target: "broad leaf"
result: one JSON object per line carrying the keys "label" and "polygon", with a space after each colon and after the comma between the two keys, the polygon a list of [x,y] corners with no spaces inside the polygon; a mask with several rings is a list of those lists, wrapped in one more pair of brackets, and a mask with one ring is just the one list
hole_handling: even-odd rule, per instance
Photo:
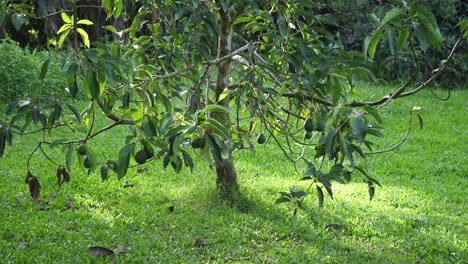
{"label": "broad leaf", "polygon": [[72,22],[72,21],[68,15],[67,15],[65,11],[62,11],[61,13],[61,17],[64,23],[71,24]]}
{"label": "broad leaf", "polygon": [[43,64],[41,68],[41,72],[39,78],[41,80],[43,80],[45,78],[51,59],[47,59]]}
{"label": "broad leaf", "polygon": [[368,40],[366,37],[366,44],[365,42],[366,47],[366,51],[368,52],[370,58],[373,59],[374,57],[377,46],[382,34],[382,30],[379,30],[373,34],[373,36]]}
{"label": "broad leaf", "polygon": [[118,173],[117,171],[118,179],[122,179],[125,175],[127,172],[131,155],[133,152],[135,146],[134,142],[123,147],[119,152]]}
{"label": "broad leaf", "polygon": [[400,16],[404,15],[404,12],[399,8],[395,8],[387,12],[385,16],[382,20],[380,26],[381,28],[384,27],[384,26]]}
{"label": "broad leaf", "polygon": [[317,185],[316,184],[317,193],[319,201],[319,208],[323,208],[324,199],[324,195],[321,187]]}
{"label": "broad leaf", "polygon": [[93,25],[94,23],[91,21],[86,19],[82,19],[82,20],[77,21],[77,24],[89,25]]}
{"label": "broad leaf", "polygon": [[83,43],[85,46],[85,47],[90,48],[90,44],[89,37],[86,31],[80,28],[77,28],[77,31],[80,35],[82,37]]}

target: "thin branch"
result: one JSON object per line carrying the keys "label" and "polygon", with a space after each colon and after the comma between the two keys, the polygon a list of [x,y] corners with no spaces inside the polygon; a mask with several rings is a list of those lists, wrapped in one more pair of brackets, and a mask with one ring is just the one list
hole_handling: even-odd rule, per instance
{"label": "thin branch", "polygon": [[396,149],[405,143],[411,131],[412,127],[412,110],[410,113],[408,130],[407,131],[405,134],[405,135],[401,141],[395,145],[386,149],[375,151],[368,152],[364,152],[365,155],[374,154],[380,154],[392,151]]}
{"label": "thin branch", "polygon": [[[35,19],[43,19],[54,16],[60,14],[64,12],[73,12],[73,10],[69,10],[65,9],[63,10],[58,11],[45,15],[46,16],[41,16],[37,17],[35,16],[31,16],[28,18]],[[76,5],[76,8],[102,8],[102,6],[88,5]]]}
{"label": "thin branch", "polygon": [[[450,53],[445,62],[437,71],[424,82],[416,88],[412,90],[407,92],[403,92],[410,83],[411,79],[407,82],[401,86],[394,92],[379,99],[374,101],[365,101],[353,102],[348,104],[344,104],[344,106],[351,107],[374,106],[385,104],[387,101],[412,95],[417,93],[428,86],[432,82],[443,72],[450,62],[454,56],[456,51],[461,41],[460,37],[456,42],[452,48]],[[301,98],[308,100],[328,106],[334,106],[333,102],[330,101],[323,98],[318,97],[301,95],[295,92],[286,92],[281,96],[289,98]]]}
{"label": "thin branch", "polygon": [[[203,62],[203,65],[207,65],[218,64],[231,58],[234,56],[239,54],[248,49],[249,45],[250,44],[247,44],[243,46],[232,52],[231,53],[216,59],[209,61],[207,61]],[[168,79],[190,70],[194,68],[196,66],[194,65],[189,65],[185,67],[168,74],[162,75],[154,75],[153,78],[156,79]]]}

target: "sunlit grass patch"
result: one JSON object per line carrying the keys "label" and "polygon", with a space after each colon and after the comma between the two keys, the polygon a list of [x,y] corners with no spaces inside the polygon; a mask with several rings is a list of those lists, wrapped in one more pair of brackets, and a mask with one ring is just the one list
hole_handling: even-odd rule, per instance
{"label": "sunlit grass patch", "polygon": [[[369,201],[367,186],[357,174],[352,183],[344,185],[334,182],[334,200],[326,196],[324,208],[320,210],[314,188],[309,194],[297,216],[293,219],[293,206],[275,204],[279,191],[288,191],[293,185],[305,190],[310,182],[298,180],[302,177],[270,142],[265,146],[256,146],[253,151],[236,152],[235,161],[242,193],[243,210],[231,207],[217,198],[214,173],[204,161],[197,161],[193,174],[187,168],[177,175],[169,169],[163,170],[161,160],[138,167],[148,169],[140,174],[135,167],[120,181],[113,173],[108,181],[102,182],[99,173],[88,174],[82,169],[74,168],[70,182],[58,189],[54,166],[38,155],[33,158],[32,166],[42,185],[40,202],[32,202],[24,178],[26,174],[26,159],[35,145],[35,136],[19,137],[0,161],[0,262],[27,263],[33,259],[38,263],[90,263],[111,261],[91,256],[86,249],[97,245],[110,248],[116,243],[123,245],[128,252],[117,257],[117,263],[191,263],[202,262],[268,263],[464,263],[468,257],[468,217],[466,203],[468,156],[468,125],[466,91],[456,91],[449,102],[438,102],[428,93],[395,101],[383,113],[385,120],[384,140],[377,139],[376,150],[389,147],[403,137],[408,124],[408,114],[414,105],[423,109],[424,129],[420,130],[415,119],[412,133],[405,144],[393,152],[369,157],[370,174],[384,186],[377,189],[373,202]],[[125,140],[115,135],[126,128],[90,143],[101,161],[114,156]],[[205,246],[195,247],[196,238],[203,238]],[[70,210],[66,204],[68,197],[76,209]],[[59,156],[61,150],[57,147],[50,154]]]}

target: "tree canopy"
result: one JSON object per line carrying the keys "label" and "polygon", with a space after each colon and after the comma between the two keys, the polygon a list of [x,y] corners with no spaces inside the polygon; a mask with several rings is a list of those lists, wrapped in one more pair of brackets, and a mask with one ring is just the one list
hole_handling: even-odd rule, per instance
{"label": "tree canopy", "polygon": [[[273,143],[316,190],[321,206],[326,192],[333,199],[332,182],[347,183],[354,177],[362,177],[368,186],[371,200],[379,181],[368,173],[366,155],[383,152],[373,149],[373,137],[382,137],[381,128],[383,120],[378,111],[395,99],[413,95],[424,89],[431,89],[430,85],[454,59],[456,49],[467,36],[467,20],[459,22],[460,35],[447,57],[427,79],[418,83],[417,78],[420,71],[418,49],[425,45],[440,49],[443,38],[431,10],[421,8],[411,1],[395,6],[381,17],[372,16],[377,25],[370,36],[364,40],[364,52],[347,50],[333,29],[337,24],[322,14],[325,4],[319,1],[203,1],[191,0],[169,1],[140,1],[104,0],[100,6],[87,5],[77,1],[70,1],[58,10],[43,12],[41,16],[59,16],[62,24],[57,30],[58,48],[71,50],[64,62],[68,94],[67,98],[53,98],[53,104],[42,104],[26,98],[18,102],[11,102],[8,113],[12,115],[11,121],[0,121],[0,156],[5,152],[5,145],[13,143],[13,136],[31,132],[43,133],[43,138],[32,151],[31,158],[38,150],[57,165],[57,176],[64,181],[69,178],[73,167],[87,168],[88,173],[98,172],[105,181],[113,170],[119,179],[123,178],[131,165],[160,160],[165,168],[171,166],[177,173],[187,166],[191,170],[195,167],[193,155],[200,155],[214,168],[221,196],[234,204],[239,198],[239,189],[233,158],[234,151],[254,148],[259,144]],[[366,62],[377,58],[376,50],[384,37],[391,42],[391,49],[410,51],[413,64],[405,82],[388,95],[376,100],[358,99],[354,94],[359,88],[358,80],[377,79]],[[87,144],[100,134],[108,133],[117,126],[129,126],[129,133],[115,157],[101,157]],[[98,22],[109,34],[106,39],[91,40],[87,30],[102,17],[79,17],[81,8],[102,9],[109,24]],[[277,202],[291,202],[299,208],[307,192],[294,188],[282,193]],[[47,145],[51,148],[62,146],[64,155],[61,159],[49,157],[43,149]],[[71,129],[70,139],[55,138],[53,130],[65,126]],[[27,180],[32,190],[39,184],[28,161]],[[95,120],[102,116],[111,121],[108,125],[97,127]],[[87,131],[80,140],[72,137],[83,126]],[[49,64],[45,61],[39,78],[44,78]],[[410,118],[415,112],[422,128],[422,119],[415,107],[410,112]],[[84,109],[79,108],[83,101],[88,102]],[[45,1],[38,1],[41,11]]]}

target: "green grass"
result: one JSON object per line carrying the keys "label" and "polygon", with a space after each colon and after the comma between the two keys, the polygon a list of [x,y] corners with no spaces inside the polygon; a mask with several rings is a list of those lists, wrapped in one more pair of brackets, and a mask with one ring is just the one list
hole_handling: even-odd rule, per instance
{"label": "green grass", "polygon": [[[335,200],[326,198],[325,207],[320,211],[314,194],[306,199],[305,210],[299,212],[297,219],[292,220],[292,207],[274,204],[279,191],[285,191],[294,185],[305,188],[308,183],[297,181],[301,177],[272,144],[236,154],[235,159],[246,210],[240,211],[217,200],[214,174],[203,162],[197,163],[193,174],[184,169],[179,175],[163,169],[160,161],[145,166],[149,172],[140,174],[133,170],[120,182],[114,177],[102,184],[99,174],[88,175],[83,171],[77,170],[72,173],[70,182],[58,190],[54,167],[39,155],[33,159],[33,174],[39,177],[42,185],[42,200],[49,201],[50,205],[32,202],[24,180],[26,159],[33,147],[35,136],[16,138],[15,146],[6,148],[6,155],[0,162],[0,263],[110,263],[110,259],[97,258],[88,254],[87,248],[98,245],[111,248],[116,242],[125,247],[128,253],[118,256],[117,263],[191,263],[223,262],[246,263],[466,263],[468,256],[467,170],[468,166],[468,107],[466,99],[468,94],[467,90],[454,92],[448,102],[437,101],[427,92],[393,102],[383,112],[386,121],[385,138],[377,141],[376,149],[388,147],[399,141],[406,131],[409,110],[414,106],[422,106],[424,118],[424,130],[417,129],[416,123],[406,144],[393,152],[369,157],[372,175],[382,183],[383,188],[377,188],[374,200],[369,203],[366,185],[357,177],[353,183],[346,185],[334,184]],[[122,145],[124,140],[112,134],[93,144],[99,155],[110,155],[117,150],[108,147],[114,144]],[[384,92],[383,87],[367,87],[366,93],[377,96]],[[196,237],[202,237],[207,245],[200,248],[194,247]],[[330,223],[344,227],[340,232],[324,228]],[[70,212],[65,204],[68,197],[78,209]],[[125,183],[133,183],[135,187],[123,188]],[[175,212],[169,212],[169,206],[175,206]]]}

